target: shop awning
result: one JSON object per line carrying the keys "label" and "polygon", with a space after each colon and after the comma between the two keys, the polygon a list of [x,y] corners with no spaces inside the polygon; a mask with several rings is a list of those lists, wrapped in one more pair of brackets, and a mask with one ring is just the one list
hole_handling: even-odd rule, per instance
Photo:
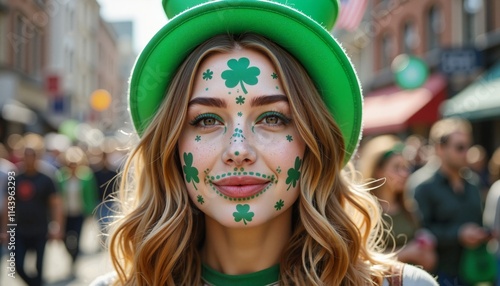
{"label": "shop awning", "polygon": [[389,87],[374,91],[366,95],[364,101],[363,119],[364,123],[363,133],[366,135],[388,133],[396,133],[404,130],[413,125],[431,124],[438,120],[439,116],[439,106],[446,97],[446,80],[442,75],[436,74],[429,77],[427,81],[421,88],[410,90],[403,90],[396,86]]}
{"label": "shop awning", "polygon": [[442,113],[443,117],[459,116],[471,120],[480,120],[500,117],[500,61],[474,82],[452,98],[444,102],[442,106]]}

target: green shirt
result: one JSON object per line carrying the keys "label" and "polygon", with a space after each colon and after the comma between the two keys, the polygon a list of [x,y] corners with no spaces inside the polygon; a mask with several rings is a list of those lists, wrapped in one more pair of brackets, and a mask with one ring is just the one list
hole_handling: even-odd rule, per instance
{"label": "green shirt", "polygon": [[237,275],[229,275],[220,273],[204,264],[202,266],[202,278],[205,286],[223,286],[227,285],[236,286],[271,286],[278,285],[280,268],[278,264],[266,269],[256,272],[247,274]]}

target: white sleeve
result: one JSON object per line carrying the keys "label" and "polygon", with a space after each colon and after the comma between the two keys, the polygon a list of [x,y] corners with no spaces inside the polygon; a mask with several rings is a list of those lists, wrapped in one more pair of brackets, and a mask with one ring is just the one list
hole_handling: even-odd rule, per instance
{"label": "white sleeve", "polygon": [[108,286],[112,284],[116,279],[117,278],[117,274],[114,272],[112,272],[98,277],[88,285],[91,286]]}
{"label": "white sleeve", "polygon": [[440,286],[437,282],[434,277],[432,277],[429,273],[422,269],[412,265],[406,264],[403,269],[403,286]]}

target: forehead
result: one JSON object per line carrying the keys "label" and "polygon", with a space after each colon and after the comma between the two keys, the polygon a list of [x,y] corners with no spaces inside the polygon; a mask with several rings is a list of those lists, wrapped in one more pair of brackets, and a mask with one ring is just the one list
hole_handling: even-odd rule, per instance
{"label": "forehead", "polygon": [[464,142],[468,143],[471,139],[469,134],[465,132],[457,131],[459,132],[454,132],[449,135],[449,137],[448,141],[451,142]]}
{"label": "forehead", "polygon": [[228,61],[232,59],[237,59],[246,58],[250,61],[250,66],[257,66],[260,68],[269,68],[274,69],[273,65],[269,58],[262,52],[254,49],[239,47],[226,52],[214,52],[206,56],[202,61],[198,72],[203,72],[205,68],[209,68],[215,71],[222,71],[228,69]]}
{"label": "forehead", "polygon": [[281,82],[278,75],[278,71],[267,55],[262,52],[253,49],[243,48],[237,48],[227,52],[215,52],[206,56],[196,71],[194,82],[193,96],[216,93],[220,95],[224,93],[233,95],[238,94],[248,95],[254,92],[262,92],[262,89],[273,89],[274,91],[281,90]]}

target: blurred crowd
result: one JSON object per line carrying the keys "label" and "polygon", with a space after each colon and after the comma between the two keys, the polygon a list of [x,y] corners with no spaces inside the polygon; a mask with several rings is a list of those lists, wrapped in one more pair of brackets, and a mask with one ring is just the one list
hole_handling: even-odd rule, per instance
{"label": "blurred crowd", "polygon": [[[393,135],[381,135],[363,140],[357,157],[353,162],[356,170],[361,174],[362,182],[379,200],[384,218],[384,229],[379,237],[382,248],[388,252],[396,251],[398,260],[420,266],[436,276],[440,285],[474,285],[477,281],[499,286],[500,254],[499,244],[500,226],[500,146],[490,155],[481,145],[473,145],[471,124],[463,119],[447,118],[436,122],[431,129],[428,138],[413,135],[403,138]],[[107,138],[97,145],[92,146],[74,141],[61,134],[51,133],[44,136],[31,133],[22,135],[11,135],[5,143],[0,145],[0,214],[2,221],[0,233],[5,254],[9,244],[8,226],[16,223],[15,244],[15,262],[17,274],[29,285],[42,285],[43,259],[46,242],[51,238],[63,241],[74,265],[80,254],[79,246],[83,223],[88,218],[98,220],[103,235],[107,233],[107,226],[113,215],[114,204],[112,199],[117,185],[117,175],[126,155],[126,148],[115,138]],[[474,273],[465,273],[474,259],[471,250],[485,249],[494,260],[494,270],[484,264]],[[24,269],[24,258],[29,250],[36,253],[36,273],[27,273]],[[9,192],[8,181],[15,181],[15,194]],[[7,203],[15,197],[15,209]],[[15,211],[15,220],[11,220],[10,211]]]}
{"label": "blurred crowd", "polygon": [[[43,264],[46,244],[48,240],[54,239],[63,241],[72,262],[72,276],[75,276],[75,266],[80,253],[80,241],[84,222],[88,219],[96,220],[101,228],[101,243],[104,247],[108,223],[113,215],[113,198],[117,185],[117,174],[126,154],[121,142],[113,137],[106,138],[99,143],[91,145],[80,142],[75,142],[66,136],[58,133],[50,133],[43,136],[35,133],[22,134],[12,134],[4,144],[0,142],[0,208],[1,228],[0,237],[6,258],[15,257],[8,262],[8,271],[2,271],[0,275],[7,275],[14,272],[25,281],[27,285],[42,285]],[[34,252],[36,258],[35,267],[26,267],[25,259],[28,252]],[[36,272],[24,270],[36,268]]]}
{"label": "blurred crowd", "polygon": [[384,215],[385,231],[381,236],[387,252],[397,250],[398,260],[420,266],[436,276],[440,285],[499,285],[500,257],[499,243],[500,227],[500,146],[490,156],[481,145],[473,145],[471,122],[458,118],[447,118],[438,121],[431,128],[428,139],[415,135],[403,139],[392,135],[383,135],[364,140],[361,145],[356,166],[372,193],[378,198]]}

